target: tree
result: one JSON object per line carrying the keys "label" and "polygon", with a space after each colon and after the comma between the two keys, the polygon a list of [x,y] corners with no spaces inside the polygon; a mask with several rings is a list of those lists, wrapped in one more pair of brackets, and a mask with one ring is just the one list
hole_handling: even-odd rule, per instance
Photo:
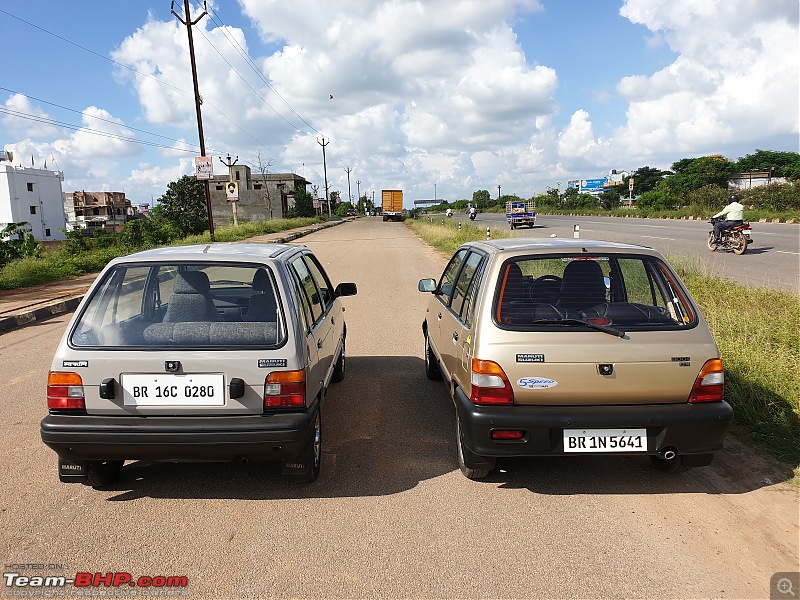
{"label": "tree", "polygon": [[[612,188],[604,191],[598,197],[598,202],[601,207],[606,210],[611,210],[619,207],[620,203],[620,190]],[[622,186],[614,186],[618,188]]]}
{"label": "tree", "polygon": [[[630,175],[634,180],[633,196],[638,196],[648,191],[652,191],[659,182],[663,180],[665,176],[673,174],[669,171],[664,171],[646,166],[639,168]],[[629,178],[624,178],[624,189],[628,189]]]}
{"label": "tree", "polygon": [[472,197],[472,201],[480,210],[485,209],[487,205],[491,203],[491,199],[490,194],[488,190],[479,190],[474,192]]}
{"label": "tree", "polygon": [[671,193],[681,196],[693,190],[699,189],[707,185],[715,185],[726,189],[729,178],[736,170],[735,164],[720,155],[713,155],[699,158],[685,158],[676,162],[671,166],[674,174],[666,178],[666,183]]}
{"label": "tree", "polygon": [[758,171],[767,171],[774,169],[772,174],[776,177],[786,177],[790,179],[796,179],[800,178],[800,153],[794,152],[790,152],[768,151],[757,149],[754,154],[747,155],[739,159],[735,164],[736,171],[742,173]]}
{"label": "tree", "polygon": [[266,176],[269,172],[269,168],[275,163],[271,160],[264,162],[259,151],[257,154],[255,164],[257,171],[261,176],[262,184],[262,188],[259,195],[265,206],[269,212],[270,219],[273,219],[274,204],[275,200],[272,196],[270,187],[267,183]]}
{"label": "tree", "polygon": [[208,225],[208,217],[205,200],[204,184],[191,176],[185,175],[178,180],[168,184],[166,193],[158,201],[158,211],[154,211],[154,217],[172,224],[181,232],[181,236],[185,237],[192,234],[199,234],[205,231]]}
{"label": "tree", "polygon": [[316,216],[316,211],[313,206],[313,198],[308,192],[303,189],[296,189],[294,195],[295,203],[293,208],[290,208],[287,213],[287,218],[306,217],[312,217]]}
{"label": "tree", "polygon": [[7,264],[13,260],[25,257],[35,257],[40,255],[43,247],[37,242],[32,234],[28,222],[18,222],[8,224],[0,230],[0,266]]}

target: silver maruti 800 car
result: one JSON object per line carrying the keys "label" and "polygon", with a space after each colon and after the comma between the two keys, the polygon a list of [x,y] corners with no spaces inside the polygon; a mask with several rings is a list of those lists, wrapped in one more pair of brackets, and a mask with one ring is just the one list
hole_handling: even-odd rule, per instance
{"label": "silver maruti 800 car", "polygon": [[212,461],[282,460],[284,477],[309,482],[319,474],[322,442],[322,408],[328,384],[344,378],[346,328],[341,297],[356,294],[355,283],[342,283],[334,288],[317,258],[304,246],[260,244],[212,244],[155,249],[112,260],[97,278],[72,319],[53,359],[47,387],[48,414],[41,423],[41,439],[58,454],[60,480],[100,486],[110,485],[118,476],[125,460]]}

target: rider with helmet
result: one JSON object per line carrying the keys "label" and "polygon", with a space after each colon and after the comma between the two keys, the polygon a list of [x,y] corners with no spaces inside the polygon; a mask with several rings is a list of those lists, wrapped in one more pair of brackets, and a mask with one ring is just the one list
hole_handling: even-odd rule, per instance
{"label": "rider with helmet", "polygon": [[729,204],[711,218],[726,217],[726,219],[714,223],[713,230],[715,242],[720,243],[722,231],[734,226],[743,224],[744,207],[739,201],[739,196],[736,194],[731,194],[728,199]]}

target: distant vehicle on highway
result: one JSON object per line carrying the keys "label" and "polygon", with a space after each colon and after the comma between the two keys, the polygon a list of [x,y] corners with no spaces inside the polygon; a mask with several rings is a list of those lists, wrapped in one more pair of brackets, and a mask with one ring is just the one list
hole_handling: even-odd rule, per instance
{"label": "distant vehicle on highway", "polygon": [[346,328],[341,297],[357,294],[354,282],[333,286],[318,259],[304,246],[236,243],[159,248],[112,260],[98,277],[71,320],[52,361],[47,387],[48,414],[41,423],[41,439],[58,454],[60,480],[103,487],[116,481],[125,460],[220,461],[282,460],[284,478],[312,482],[320,471],[322,444],[322,413],[327,385],[344,379]]}
{"label": "distant vehicle on highway", "polygon": [[445,378],[456,409],[456,437],[459,467],[468,478],[483,478],[494,468],[497,457],[593,454],[646,455],[663,471],[672,472],[710,464],[715,451],[720,450],[732,419],[732,408],[724,399],[724,374],[719,352],[707,324],[677,274],[657,251],[639,246],[594,241],[515,238],[466,243],[455,253],[439,279],[421,279],[418,289],[430,293],[422,326],[426,375],[431,379]]}

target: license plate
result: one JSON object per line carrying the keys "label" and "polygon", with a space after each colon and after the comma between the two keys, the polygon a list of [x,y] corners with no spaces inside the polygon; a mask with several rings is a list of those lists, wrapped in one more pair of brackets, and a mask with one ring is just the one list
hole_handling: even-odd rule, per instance
{"label": "license plate", "polygon": [[129,406],[223,406],[225,402],[224,383],[224,376],[219,374],[123,374],[121,378],[124,405]]}
{"label": "license plate", "polygon": [[749,238],[750,236],[750,231],[746,230],[743,230],[743,233],[745,237]]}
{"label": "license plate", "polygon": [[564,429],[563,434],[563,440],[564,452],[568,453],[617,452],[647,452],[647,436],[646,429]]}

